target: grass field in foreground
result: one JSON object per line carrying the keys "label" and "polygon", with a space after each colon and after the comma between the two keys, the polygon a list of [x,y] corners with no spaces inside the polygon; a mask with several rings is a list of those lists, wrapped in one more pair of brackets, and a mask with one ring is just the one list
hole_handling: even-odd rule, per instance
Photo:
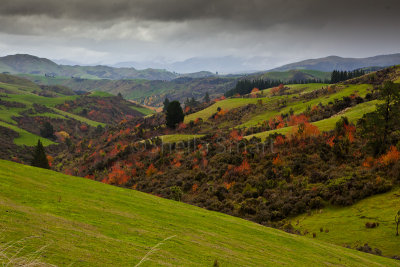
{"label": "grass field in foreground", "polygon": [[82,178],[75,177],[6,161],[0,161],[0,210],[1,246],[6,242],[21,241],[14,244],[15,248],[23,247],[20,256],[43,249],[37,253],[39,261],[65,266],[135,266],[155,245],[160,244],[141,266],[167,265],[172,266],[211,266],[216,258],[221,266],[269,266],[273,265],[308,266],[400,266],[400,262],[386,258],[368,254],[299,236],[289,234],[244,220],[182,203],[164,199],[136,191],[108,185]]}
{"label": "grass field in foreground", "polygon": [[[374,196],[363,200],[352,206],[343,208],[333,207],[324,208],[320,211],[313,212],[311,216],[303,215],[293,218],[292,223],[295,227],[303,231],[306,229],[311,233],[307,236],[311,236],[314,231],[317,239],[340,245],[348,245],[354,248],[368,243],[370,247],[380,249],[384,255],[389,256],[400,255],[400,236],[395,236],[395,226],[394,216],[400,208],[400,190],[396,189],[388,193]],[[379,226],[375,228],[367,229],[365,225],[368,222],[378,222]],[[319,231],[321,227],[329,230],[329,233]]]}

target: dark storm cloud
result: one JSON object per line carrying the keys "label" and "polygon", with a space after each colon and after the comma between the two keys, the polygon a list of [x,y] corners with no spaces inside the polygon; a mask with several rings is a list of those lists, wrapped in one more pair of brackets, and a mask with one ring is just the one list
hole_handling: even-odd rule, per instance
{"label": "dark storm cloud", "polygon": [[149,60],[156,58],[171,60],[182,60],[192,57],[212,57],[227,56],[277,58],[282,63],[287,63],[297,60],[334,54],[345,56],[369,56],[378,54],[398,52],[400,17],[397,13],[400,8],[399,0],[266,0],[0,0],[0,56],[15,53],[30,53],[52,58],[65,58],[76,61],[107,62],[134,60]]}
{"label": "dark storm cloud", "polygon": [[346,19],[353,22],[362,21],[369,24],[390,18],[394,22],[398,22],[400,17],[396,13],[400,8],[400,0],[366,0],[362,1],[350,0],[338,0],[334,1],[322,0],[233,0],[122,0],[1,0],[0,15],[11,16],[20,16],[41,15],[56,18],[63,18],[75,20],[88,21],[122,20],[131,19],[159,21],[186,21],[202,19],[214,19],[230,21],[254,26],[265,27],[276,24],[285,23],[308,24],[323,23],[327,21]]}

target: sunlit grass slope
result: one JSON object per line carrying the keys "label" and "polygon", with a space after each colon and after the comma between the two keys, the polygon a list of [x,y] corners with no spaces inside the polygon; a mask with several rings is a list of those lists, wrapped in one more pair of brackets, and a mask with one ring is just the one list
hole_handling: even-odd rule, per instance
{"label": "sunlit grass slope", "polygon": [[[349,207],[340,208],[336,207],[331,207],[325,208],[320,211],[313,212],[311,216],[305,215],[298,216],[292,220],[293,225],[297,228],[303,231],[307,229],[309,232],[308,236],[311,236],[313,232],[317,234],[315,238],[325,241],[340,245],[347,245],[354,248],[368,243],[369,247],[381,249],[383,255],[389,256],[400,255],[400,237],[396,236],[396,227],[394,219],[395,214],[400,210],[400,190],[397,189],[388,193],[374,196],[363,200]],[[366,228],[366,222],[374,223],[379,223],[379,226],[375,228]],[[321,227],[329,230],[329,233],[319,231]]]}
{"label": "sunlit grass slope", "polygon": [[2,242],[21,241],[14,246],[23,247],[20,256],[46,247],[40,252],[39,261],[65,266],[135,266],[154,246],[159,245],[141,266],[212,266],[216,258],[221,266],[279,266],[285,264],[291,266],[400,266],[399,262],[387,258],[375,256],[299,236],[289,234],[237,218],[131,190],[103,184],[86,179],[69,176],[47,170],[35,168],[5,161],[0,161],[0,223]]}
{"label": "sunlit grass slope", "polygon": [[[357,105],[348,109],[344,112],[326,119],[310,123],[318,127],[321,132],[333,130],[335,126],[337,121],[343,116],[348,117],[349,121],[355,124],[364,114],[372,112],[376,109],[377,100],[366,102]],[[292,127],[283,127],[285,128],[276,129],[247,136],[245,137],[249,139],[254,136],[262,139],[263,140],[271,134],[275,133],[286,134],[292,131]]]}

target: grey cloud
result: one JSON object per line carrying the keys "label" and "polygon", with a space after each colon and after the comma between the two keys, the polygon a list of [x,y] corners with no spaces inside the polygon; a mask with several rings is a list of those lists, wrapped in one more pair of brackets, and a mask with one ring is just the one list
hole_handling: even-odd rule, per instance
{"label": "grey cloud", "polygon": [[63,18],[94,21],[115,20],[135,18],[136,19],[162,21],[182,21],[202,19],[220,19],[234,22],[247,23],[264,27],[272,24],[287,23],[322,23],[327,20],[351,19],[352,21],[363,20],[367,22],[382,18],[393,17],[393,21],[399,21],[396,13],[400,8],[400,2],[396,0],[383,0],[379,1],[369,0],[360,1],[356,0],[302,0],[202,0],[60,0],[2,0],[0,7],[0,14],[7,16],[18,16],[41,15],[56,18]]}
{"label": "grey cloud", "polygon": [[250,57],[256,55],[268,57],[275,56],[287,62],[296,60],[333,54],[348,56],[370,56],[376,54],[396,51],[400,38],[398,34],[400,1],[396,0],[271,0],[0,0],[0,47],[5,51],[24,53],[29,52],[58,59],[66,53],[71,60],[78,60],[85,55],[94,62],[103,61],[146,59],[158,56],[176,60],[197,56],[219,56],[230,55]]}

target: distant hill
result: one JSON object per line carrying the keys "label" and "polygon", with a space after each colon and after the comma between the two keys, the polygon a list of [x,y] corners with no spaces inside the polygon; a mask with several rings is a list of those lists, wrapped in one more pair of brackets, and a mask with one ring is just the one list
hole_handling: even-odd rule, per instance
{"label": "distant hill", "polygon": [[48,59],[25,54],[17,54],[3,57],[0,57],[0,72],[14,74],[32,74],[36,75],[70,77],[90,79],[110,79],[114,80],[123,79],[136,79],[159,80],[170,80],[182,77],[202,77],[213,76],[213,74],[209,72],[202,72],[182,75],[180,74],[161,69],[148,69],[140,70],[130,67],[118,68],[100,65],[94,66],[64,65],[60,65]]}
{"label": "distant hill", "polygon": [[149,106],[157,107],[161,106],[166,96],[171,100],[178,100],[182,102],[189,98],[193,97],[198,100],[204,97],[205,93],[208,92],[211,98],[217,98],[236,85],[236,81],[240,78],[235,76],[231,77],[182,77],[171,80],[156,80],[134,79],[113,80],[109,79],[87,79],[75,78],[47,77],[35,75],[20,74],[24,77],[38,84],[45,85],[61,85],[66,86],[76,91],[104,91],[116,95],[120,93],[127,99],[133,100],[142,104]]}
{"label": "distant hill", "polygon": [[282,71],[272,71],[253,75],[247,76],[247,79],[253,79],[276,80],[281,80],[282,82],[295,81],[315,80],[319,80],[323,81],[328,80],[331,78],[331,72],[326,72],[314,70],[300,69],[292,69],[294,70]]}
{"label": "distant hill", "polygon": [[395,65],[400,64],[400,53],[395,54],[385,55],[380,55],[371,57],[363,58],[344,58],[337,56],[331,56],[322,58],[314,59],[310,59],[294,63],[289,64],[270,70],[271,71],[284,71],[296,69],[318,70],[319,71],[329,72],[335,70],[351,70],[368,67],[380,67],[391,66]]}

